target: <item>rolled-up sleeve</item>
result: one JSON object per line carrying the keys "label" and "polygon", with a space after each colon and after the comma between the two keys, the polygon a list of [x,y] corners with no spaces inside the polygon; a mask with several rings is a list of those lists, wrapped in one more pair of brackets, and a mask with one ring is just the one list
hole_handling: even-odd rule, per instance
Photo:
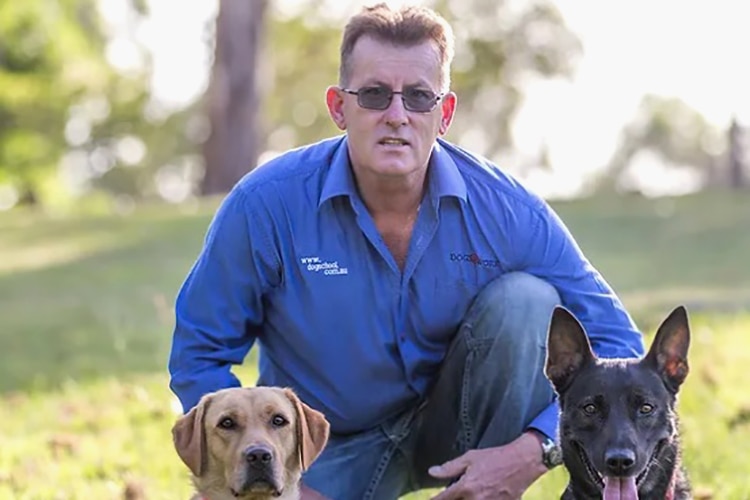
{"label": "rolled-up sleeve", "polygon": [[[521,211],[518,220],[519,227],[515,259],[517,268],[543,279],[555,287],[560,296],[562,304],[581,321],[591,342],[593,350],[598,356],[606,358],[625,358],[641,356],[644,352],[643,339],[632,319],[611,287],[587,259],[565,225],[555,212],[542,200],[537,206]],[[557,401],[544,410],[530,425],[551,437],[555,437],[558,423],[559,407]]]}
{"label": "rolled-up sleeve", "polygon": [[231,366],[242,363],[253,344],[263,321],[263,295],[279,283],[279,270],[278,255],[273,249],[269,235],[269,224],[249,202],[250,198],[239,184],[225,199],[217,211],[209,227],[202,250],[178,293],[175,306],[175,326],[168,366],[171,377],[170,387],[180,400],[185,412],[196,405],[202,395],[222,388],[239,386],[240,382],[231,371]]}

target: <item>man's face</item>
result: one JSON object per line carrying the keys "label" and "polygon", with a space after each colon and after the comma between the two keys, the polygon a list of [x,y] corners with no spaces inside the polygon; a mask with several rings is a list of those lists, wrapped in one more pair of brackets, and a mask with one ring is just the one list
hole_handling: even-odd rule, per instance
{"label": "man's face", "polygon": [[[400,94],[395,94],[387,108],[382,110],[366,109],[359,106],[357,96],[346,93],[336,87],[330,87],[327,94],[327,102],[332,118],[341,129],[347,131],[350,157],[359,182],[369,178],[404,177],[423,172],[426,168],[435,138],[447,131],[453,116],[456,99],[453,93],[446,95],[433,110],[423,113],[407,110]],[[369,37],[362,37],[355,45],[351,55],[350,73],[347,88],[356,91],[366,87],[379,87],[397,91],[412,89],[426,90],[437,94],[441,93],[440,83],[441,69],[438,49],[431,41],[412,46],[398,46]]]}

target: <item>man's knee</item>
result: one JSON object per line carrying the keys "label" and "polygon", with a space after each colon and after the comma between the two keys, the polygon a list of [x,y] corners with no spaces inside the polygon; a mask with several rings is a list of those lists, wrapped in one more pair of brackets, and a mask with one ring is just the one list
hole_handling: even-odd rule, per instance
{"label": "man's knee", "polygon": [[[471,326],[471,334],[474,339],[502,338],[503,344],[532,342],[536,344],[544,344],[546,340],[547,330],[552,311],[560,302],[559,294],[551,284],[530,274],[521,272],[511,272],[489,282],[477,296],[463,321]],[[518,334],[525,331],[525,335]]]}

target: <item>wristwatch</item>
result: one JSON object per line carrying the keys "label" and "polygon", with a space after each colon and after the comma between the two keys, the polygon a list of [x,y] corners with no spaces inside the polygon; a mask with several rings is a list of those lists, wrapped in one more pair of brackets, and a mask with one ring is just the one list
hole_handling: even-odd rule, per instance
{"label": "wristwatch", "polygon": [[542,435],[541,437],[542,457],[542,463],[549,469],[551,469],[562,464],[562,449],[555,441],[546,436]]}

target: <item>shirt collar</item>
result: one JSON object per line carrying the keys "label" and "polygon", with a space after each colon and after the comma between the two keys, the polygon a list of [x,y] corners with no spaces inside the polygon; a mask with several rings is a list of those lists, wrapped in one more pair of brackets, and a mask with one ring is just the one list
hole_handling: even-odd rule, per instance
{"label": "shirt collar", "polygon": [[[453,159],[445,147],[445,143],[442,139],[438,139],[433,147],[428,174],[428,195],[435,200],[445,196],[452,196],[466,201],[467,191],[466,184]],[[331,161],[330,167],[325,179],[318,204],[319,208],[329,199],[342,195],[352,198],[358,197],[356,184],[349,160],[347,139],[345,136],[339,143]]]}
{"label": "shirt collar", "polygon": [[465,202],[467,197],[467,189],[466,184],[452,156],[446,147],[446,143],[443,139],[438,139],[433,147],[430,163],[430,171],[429,188],[431,195],[435,198],[439,198],[447,196],[453,196]]}
{"label": "shirt collar", "polygon": [[318,209],[328,200],[337,196],[344,195],[351,197],[356,197],[357,190],[353,174],[350,165],[348,151],[348,141],[345,135],[338,144],[331,160],[330,167],[326,176],[320,196],[318,204]]}

